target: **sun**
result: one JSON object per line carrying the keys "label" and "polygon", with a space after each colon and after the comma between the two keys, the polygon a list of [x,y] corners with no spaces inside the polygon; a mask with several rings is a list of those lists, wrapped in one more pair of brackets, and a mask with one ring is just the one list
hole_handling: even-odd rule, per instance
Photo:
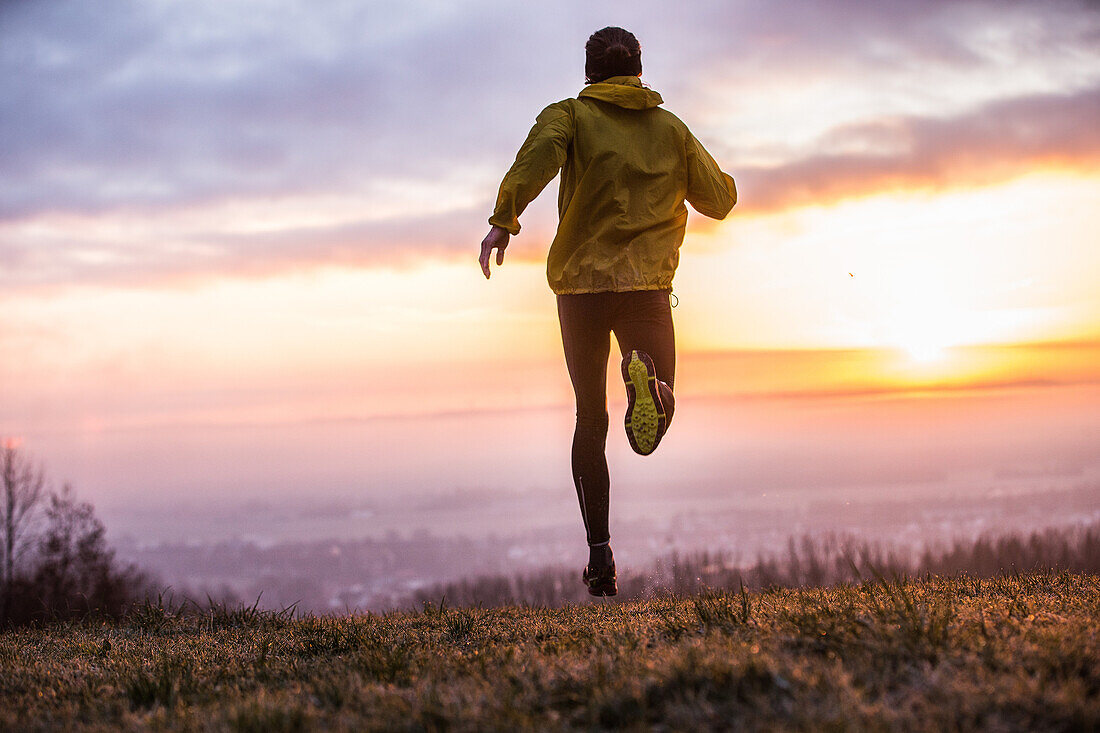
{"label": "sun", "polygon": [[907,306],[895,307],[885,321],[882,336],[883,344],[902,353],[915,365],[930,365],[942,362],[947,358],[948,349],[960,342],[959,326],[965,315],[945,302],[919,302],[912,300]]}
{"label": "sun", "polygon": [[910,360],[916,364],[934,364],[943,361],[947,355],[947,347],[939,344],[914,342],[898,347]]}
{"label": "sun", "polygon": [[915,365],[933,365],[944,361],[951,346],[957,345],[959,340],[958,327],[963,315],[948,308],[938,308],[933,305],[926,304],[922,308],[902,313],[895,313],[888,323],[886,343],[903,354]]}

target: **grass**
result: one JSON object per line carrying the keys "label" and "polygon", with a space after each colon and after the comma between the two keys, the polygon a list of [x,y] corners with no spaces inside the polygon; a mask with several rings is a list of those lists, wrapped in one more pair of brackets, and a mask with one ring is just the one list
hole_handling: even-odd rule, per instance
{"label": "grass", "polygon": [[672,729],[819,730],[1094,730],[1100,728],[1100,578],[1087,574],[1033,573],[999,578],[882,579],[829,588],[710,591],[697,596],[559,607],[449,608],[443,599],[415,612],[325,617],[266,612],[255,607],[181,608],[159,600],[139,608],[123,621],[69,623],[0,633],[0,730],[113,729],[269,731],[334,730]]}

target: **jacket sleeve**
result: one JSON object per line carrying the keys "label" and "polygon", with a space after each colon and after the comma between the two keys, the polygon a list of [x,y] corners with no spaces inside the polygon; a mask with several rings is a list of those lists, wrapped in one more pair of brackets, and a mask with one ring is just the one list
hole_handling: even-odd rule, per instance
{"label": "jacket sleeve", "polygon": [[514,235],[520,231],[518,217],[556,175],[565,162],[568,147],[572,140],[573,126],[572,111],[563,103],[556,103],[545,108],[538,116],[526,140],[520,149],[513,164],[501,183],[494,212],[489,219],[490,224],[502,227]]}
{"label": "jacket sleeve", "polygon": [[710,218],[723,219],[736,204],[737,194],[734,180],[731,176],[721,171],[717,164],[697,139],[689,131],[686,146],[687,167],[688,171],[687,200],[696,211]]}

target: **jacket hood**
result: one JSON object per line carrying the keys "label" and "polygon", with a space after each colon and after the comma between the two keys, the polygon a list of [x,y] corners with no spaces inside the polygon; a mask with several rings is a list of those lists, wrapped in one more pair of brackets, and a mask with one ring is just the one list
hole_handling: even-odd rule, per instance
{"label": "jacket hood", "polygon": [[661,95],[653,90],[643,87],[640,78],[633,76],[616,76],[585,86],[578,95],[578,98],[588,97],[614,104],[627,109],[643,110],[655,107],[663,103]]}

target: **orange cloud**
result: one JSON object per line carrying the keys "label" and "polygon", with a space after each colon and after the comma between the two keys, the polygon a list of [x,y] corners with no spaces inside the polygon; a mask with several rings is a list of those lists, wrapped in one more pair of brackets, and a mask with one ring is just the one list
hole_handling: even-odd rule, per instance
{"label": "orange cloud", "polygon": [[1100,161],[1100,87],[1076,94],[1041,94],[992,103],[964,115],[949,118],[903,117],[849,126],[829,134],[822,147],[842,147],[863,152],[824,153],[774,166],[734,170],[740,193],[739,210],[756,213],[832,203],[842,199],[905,189],[943,190],[995,183],[1043,168],[1058,168],[1092,174]]}

